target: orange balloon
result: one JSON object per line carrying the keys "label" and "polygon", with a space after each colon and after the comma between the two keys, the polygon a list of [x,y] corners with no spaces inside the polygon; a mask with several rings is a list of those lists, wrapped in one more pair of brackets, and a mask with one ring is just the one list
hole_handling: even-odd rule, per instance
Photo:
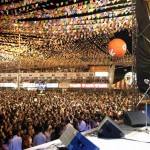
{"label": "orange balloon", "polygon": [[116,58],[120,58],[124,56],[126,52],[127,48],[127,47],[126,43],[121,39],[117,38],[115,39],[113,39],[113,40],[109,42],[108,46],[108,50],[110,55]]}

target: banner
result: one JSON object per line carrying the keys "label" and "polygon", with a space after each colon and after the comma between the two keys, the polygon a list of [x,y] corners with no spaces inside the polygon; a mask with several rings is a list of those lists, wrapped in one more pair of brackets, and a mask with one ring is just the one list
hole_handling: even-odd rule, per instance
{"label": "banner", "polygon": [[69,88],[69,83],[59,83],[59,88],[64,88],[65,89]]}
{"label": "banner", "polygon": [[23,88],[40,88],[44,89],[47,88],[58,88],[58,83],[22,83],[20,86]]}
{"label": "banner", "polygon": [[6,87],[11,88],[17,88],[17,83],[0,83],[0,87],[5,87],[8,88]]}
{"label": "banner", "polygon": [[70,86],[68,87],[73,88],[108,88],[108,84],[96,83],[73,83],[68,85]]}

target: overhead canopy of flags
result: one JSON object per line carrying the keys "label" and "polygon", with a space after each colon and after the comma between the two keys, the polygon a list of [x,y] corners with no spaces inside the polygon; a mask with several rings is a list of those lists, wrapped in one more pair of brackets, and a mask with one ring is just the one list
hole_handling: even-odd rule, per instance
{"label": "overhead canopy of flags", "polygon": [[[132,32],[132,23],[135,18],[135,4],[130,0],[54,0],[1,0],[0,7],[0,18],[1,22],[0,27],[0,49],[1,61],[12,60],[18,61],[19,60],[22,65],[22,68],[33,67],[37,66],[40,68],[41,63],[37,64],[33,63],[35,59],[40,59],[40,63],[43,59],[46,61],[44,66],[47,67],[47,64],[51,63],[52,66],[59,65],[57,66],[69,65],[71,61],[71,63],[76,65],[79,64],[85,66],[91,64],[99,64],[104,63],[109,64],[113,60],[106,49],[106,45],[108,44],[110,40],[114,38],[116,33],[124,31],[127,31],[130,36]],[[131,64],[132,56],[130,49],[122,59],[114,59],[115,63],[127,63]],[[30,58],[31,64],[26,61]],[[25,61],[27,63],[25,66]],[[31,65],[32,63],[35,65]],[[30,64],[30,66],[26,65]]]}

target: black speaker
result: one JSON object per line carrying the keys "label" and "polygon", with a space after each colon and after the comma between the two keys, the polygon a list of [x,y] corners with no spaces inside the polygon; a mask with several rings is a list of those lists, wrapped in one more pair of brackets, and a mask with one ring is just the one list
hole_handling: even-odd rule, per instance
{"label": "black speaker", "polygon": [[[146,126],[146,121],[147,121],[147,125],[150,125],[150,120],[148,116],[144,110],[139,110],[135,111],[129,111],[125,112],[123,120],[125,125],[127,125],[133,127],[142,127]],[[147,120],[146,119],[147,117]]]}
{"label": "black speaker", "polygon": [[100,124],[99,126],[98,133],[98,137],[101,138],[101,137],[104,138],[120,138],[124,136],[125,135],[122,130],[122,129],[117,123],[113,121],[110,117],[106,116]]}

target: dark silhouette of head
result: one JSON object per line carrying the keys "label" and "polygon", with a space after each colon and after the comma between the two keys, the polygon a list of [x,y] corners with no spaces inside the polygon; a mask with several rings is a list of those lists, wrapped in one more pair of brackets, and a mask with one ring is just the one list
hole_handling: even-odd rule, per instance
{"label": "dark silhouette of head", "polygon": [[16,128],[12,130],[12,133],[13,135],[17,135],[18,134],[18,130]]}

